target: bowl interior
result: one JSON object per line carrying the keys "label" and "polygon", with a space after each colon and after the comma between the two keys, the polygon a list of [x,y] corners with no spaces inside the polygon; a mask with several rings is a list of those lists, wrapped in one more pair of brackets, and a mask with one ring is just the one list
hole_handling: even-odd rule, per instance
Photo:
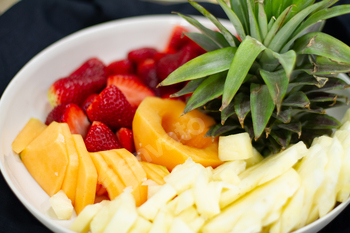
{"label": "bowl interior", "polygon": [[[47,90],[54,81],[69,74],[89,58],[96,57],[102,60],[106,65],[115,60],[124,59],[129,51],[135,49],[143,47],[153,47],[161,51],[164,49],[175,25],[181,25],[191,30],[195,29],[178,16],[162,16],[137,17],[113,21],[85,29],[69,36],[55,43],[34,57],[15,77],[4,92],[0,102],[0,168],[7,182],[15,194],[33,215],[54,232],[69,232],[68,228],[76,216],[67,221],[57,220],[50,209],[49,197],[40,187],[28,172],[19,158],[11,149],[11,143],[22,128],[32,116],[44,121],[51,108],[47,98]],[[347,205],[349,201],[334,209],[324,220],[320,220],[307,228],[299,230],[298,232],[315,232],[316,227],[322,227],[332,219]],[[340,119],[345,112],[346,108],[334,110],[334,114]],[[204,25],[213,27],[209,21],[203,18],[199,18]],[[228,21],[223,21],[224,25],[230,27]],[[234,30],[231,25],[233,34]]]}

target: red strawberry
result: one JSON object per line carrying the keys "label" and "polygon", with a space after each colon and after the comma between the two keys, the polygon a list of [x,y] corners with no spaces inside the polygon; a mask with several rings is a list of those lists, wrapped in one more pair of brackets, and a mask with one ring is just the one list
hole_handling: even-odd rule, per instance
{"label": "red strawberry", "polygon": [[156,67],[156,63],[154,59],[147,59],[137,65],[137,75],[142,79],[144,84],[148,87],[154,92],[157,93],[157,88],[156,88],[159,82],[158,78],[157,77]]}
{"label": "red strawberry", "polygon": [[81,106],[82,110],[86,113],[87,108],[90,106],[90,105],[95,99],[98,95],[99,94],[95,94],[95,93],[91,95],[87,97],[87,98],[83,103]]}
{"label": "red strawberry", "polygon": [[159,79],[163,80],[171,73],[179,67],[187,62],[192,59],[198,56],[199,55],[196,47],[193,46],[189,44],[189,45],[184,46],[181,50],[174,54],[169,54],[160,59],[157,64],[157,74]]}
{"label": "red strawberry", "polygon": [[100,76],[104,76],[106,75],[105,66],[103,63],[103,62],[96,58],[91,58],[81,65],[79,68],[69,75],[71,77],[81,77]]}
{"label": "red strawberry", "polygon": [[72,134],[81,134],[83,138],[84,137],[85,137],[87,133],[90,126],[90,123],[86,115],[82,109],[77,105],[73,103],[65,104],[65,103],[57,106],[51,111],[47,117],[45,124],[48,125],[53,121],[55,121],[61,123],[67,123],[69,127]]}
{"label": "red strawberry", "polygon": [[100,92],[106,85],[106,77],[103,63],[95,59],[90,59],[68,77],[57,80],[50,88],[48,92],[48,97],[50,102],[52,106],[56,106],[62,103],[74,103],[80,105],[91,94]]}
{"label": "red strawberry", "polygon": [[131,51],[128,54],[128,59],[132,61],[133,63],[137,65],[138,64],[144,60],[150,58],[152,58],[158,53],[156,49],[152,48],[148,48],[147,47],[143,48]]}
{"label": "red strawberry", "polygon": [[122,92],[114,85],[110,85],[105,88],[95,99],[87,109],[87,114],[91,122],[92,121],[99,121],[105,124],[113,130],[117,130],[121,127],[131,128],[133,118],[135,110],[130,104],[127,100]]}
{"label": "red strawberry", "polygon": [[107,86],[113,85],[119,88],[120,90],[125,96],[127,100],[133,107],[137,107],[141,102],[142,100],[148,96],[154,96],[154,93],[138,79],[137,76],[131,75],[115,75],[113,76],[109,76],[107,80]]}
{"label": "red strawberry", "polygon": [[121,60],[113,62],[106,67],[107,76],[113,75],[116,74],[134,74],[134,70],[133,63],[128,59],[123,59],[125,60]]}
{"label": "red strawberry", "polygon": [[184,35],[184,33],[189,31],[180,26],[175,26],[174,28],[168,44],[166,51],[168,53],[175,53],[177,52],[183,47],[191,41],[188,37]]}
{"label": "red strawberry", "polygon": [[130,152],[132,153],[135,152],[135,148],[134,144],[133,133],[131,129],[125,128],[123,127],[119,129],[116,134],[119,141],[122,147],[126,149]]}
{"label": "red strawberry", "polygon": [[121,148],[116,136],[110,128],[101,122],[97,121],[94,121],[91,126],[89,131],[85,139],[85,143],[86,147],[89,152],[95,152]]}

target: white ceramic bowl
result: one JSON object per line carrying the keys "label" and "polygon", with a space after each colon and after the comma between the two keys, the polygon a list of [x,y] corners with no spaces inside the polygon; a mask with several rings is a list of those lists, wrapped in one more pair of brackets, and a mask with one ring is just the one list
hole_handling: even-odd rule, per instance
{"label": "white ceramic bowl", "polygon": [[[181,25],[193,30],[192,26],[177,16],[148,16],[146,17],[137,17],[113,21],[85,29],[75,33],[57,42],[45,49],[24,66],[11,82],[5,91],[0,102],[0,168],[5,179],[15,194],[28,210],[41,222],[54,232],[70,232],[68,228],[76,216],[68,221],[56,220],[50,208],[49,197],[40,187],[30,175],[17,155],[11,150],[11,143],[22,128],[31,117],[35,117],[44,121],[51,108],[47,98],[47,90],[54,81],[69,74],[86,60],[92,57],[97,57],[107,64],[115,60],[125,58],[128,51],[146,46],[164,50],[174,25]],[[297,231],[298,232],[315,232],[321,229],[334,218],[349,204],[349,200],[340,205],[325,217]],[[337,109],[334,113],[338,118],[342,117],[346,109]],[[199,18],[203,24],[210,26],[213,25],[203,18]],[[223,21],[224,25],[230,27],[229,21]]]}

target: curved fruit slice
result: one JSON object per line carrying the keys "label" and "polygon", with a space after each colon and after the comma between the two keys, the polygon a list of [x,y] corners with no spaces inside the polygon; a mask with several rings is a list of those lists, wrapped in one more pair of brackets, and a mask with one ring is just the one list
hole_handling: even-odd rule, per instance
{"label": "curved fruit slice", "polygon": [[99,153],[90,153],[91,158],[96,168],[98,175],[98,181],[107,189],[108,195],[111,200],[114,200],[118,195],[122,193],[125,187],[125,186],[120,179],[109,166],[103,158]]}
{"label": "curved fruit slice", "polygon": [[159,165],[151,163],[141,161],[140,163],[147,175],[147,179],[150,179],[157,183],[158,185],[162,185],[166,183],[165,182],[163,178],[169,174],[169,172],[167,168],[161,165]]}
{"label": "curved fruit slice", "polygon": [[66,143],[63,131],[63,127],[64,123],[53,122],[37,137],[22,151],[21,156],[22,161],[29,172],[38,183],[49,196],[56,194],[61,188],[65,175],[68,162]]}
{"label": "curved fruit slice", "polygon": [[137,207],[138,206],[145,202],[147,198],[147,186],[141,185],[146,179],[146,174],[137,160],[133,154],[128,151],[124,149],[118,149],[114,150],[99,152],[102,156],[106,162],[120,178],[126,187],[131,186],[133,190],[132,193],[135,199]]}
{"label": "curved fruit slice", "polygon": [[194,110],[182,116],[181,115],[185,107],[185,103],[176,100],[162,99],[154,97],[147,97],[140,105],[135,114],[133,122],[134,139],[137,152],[141,155],[142,160],[165,166],[171,171],[176,165],[184,163],[189,157],[205,166],[211,166],[216,167],[222,163],[218,157],[218,144],[216,139],[213,143],[210,138],[204,138],[205,134],[211,126],[216,123],[212,118],[197,110]]}
{"label": "curved fruit slice", "polygon": [[76,148],[78,153],[79,161],[79,167],[77,183],[76,192],[75,204],[75,208],[77,215],[89,204],[94,204],[96,191],[97,181],[97,172],[93,162],[85,146],[84,141],[81,135],[74,134],[73,137]]}
{"label": "curved fruit slice", "polygon": [[31,118],[26,124],[24,127],[16,137],[11,146],[13,151],[18,154],[23,151],[28,144],[32,141],[39,135],[40,135],[43,130],[47,127],[44,123],[39,120],[35,118]]}

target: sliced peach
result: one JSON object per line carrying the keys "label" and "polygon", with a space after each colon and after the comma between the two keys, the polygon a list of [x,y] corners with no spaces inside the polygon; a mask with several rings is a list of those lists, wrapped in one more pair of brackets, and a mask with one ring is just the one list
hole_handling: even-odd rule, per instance
{"label": "sliced peach", "polygon": [[96,169],[92,160],[87,150],[83,139],[81,135],[75,134],[74,133],[73,138],[78,155],[79,161],[79,167],[77,183],[76,191],[75,204],[75,210],[78,215],[87,205],[94,204],[96,191],[97,181],[98,177]]}
{"label": "sliced peach", "polygon": [[76,189],[78,175],[79,163],[79,158],[76,150],[74,141],[69,128],[68,124],[63,124],[62,127],[62,131],[66,141],[67,153],[68,159],[68,163],[64,180],[63,179],[62,189],[70,200],[74,206]]}
{"label": "sliced peach", "polygon": [[177,165],[185,162],[188,158],[192,158],[196,162],[200,163],[205,166],[211,166],[216,167],[222,163],[218,157],[218,143],[216,139],[213,141],[209,138],[204,138],[204,135],[215,122],[212,118],[197,110],[194,110],[182,116],[181,116],[185,107],[185,103],[181,101],[166,99],[162,99],[154,97],[147,97],[139,106],[135,114],[133,122],[133,126],[135,146],[143,161],[150,162],[164,166],[171,170]]}
{"label": "sliced peach", "polygon": [[56,194],[61,188],[65,175],[68,162],[66,143],[63,131],[65,123],[52,122],[48,127],[25,148],[21,153],[21,158],[23,163],[29,172],[38,183],[49,196]]}
{"label": "sliced peach", "polygon": [[119,194],[123,192],[125,186],[120,179],[114,172],[112,168],[109,165],[99,153],[90,153],[90,155],[95,166],[97,170],[98,176],[98,182],[103,185],[106,189],[109,197],[113,201]]}
{"label": "sliced peach", "polygon": [[47,126],[42,122],[39,120],[35,118],[31,118],[26,124],[16,137],[11,146],[12,146],[13,151],[18,154],[24,150],[29,144],[32,141],[39,135],[40,135]]}
{"label": "sliced peach", "polygon": [[169,174],[169,173],[168,169],[164,166],[146,162],[142,161],[140,163],[142,167],[145,171],[147,175],[147,179],[150,179],[154,181],[158,184],[161,185],[165,184],[165,182],[163,178]]}

